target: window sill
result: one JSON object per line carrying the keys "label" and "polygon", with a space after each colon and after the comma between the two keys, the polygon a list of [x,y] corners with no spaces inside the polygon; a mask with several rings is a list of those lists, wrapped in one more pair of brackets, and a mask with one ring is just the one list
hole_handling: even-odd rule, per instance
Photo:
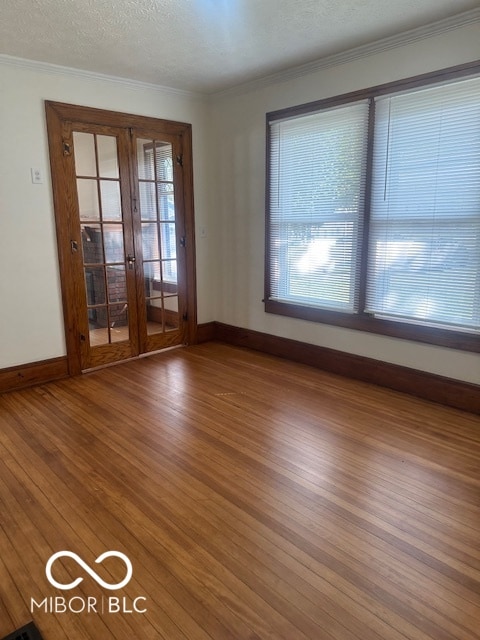
{"label": "window sill", "polygon": [[472,352],[480,352],[480,335],[471,333],[424,326],[373,317],[367,314],[353,314],[321,309],[270,300],[266,300],[265,305],[265,311],[269,313],[356,330],[369,332],[386,336]]}

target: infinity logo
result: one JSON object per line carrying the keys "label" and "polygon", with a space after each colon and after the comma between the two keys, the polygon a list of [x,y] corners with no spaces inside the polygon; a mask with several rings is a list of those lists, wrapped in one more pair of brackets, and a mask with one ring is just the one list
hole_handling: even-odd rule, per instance
{"label": "infinity logo", "polygon": [[127,585],[132,576],[133,570],[132,565],[128,557],[123,553],[116,551],[108,551],[100,555],[95,561],[96,564],[102,563],[107,557],[117,557],[123,560],[127,568],[127,572],[125,578],[117,584],[111,584],[107,583],[76,554],[70,551],[60,551],[51,556],[46,565],[46,577],[52,585],[58,589],[65,590],[69,590],[74,588],[84,580],[81,576],[68,584],[61,584],[54,579],[51,572],[52,566],[57,559],[63,557],[68,557],[74,560],[101,586],[105,589],[110,590],[115,590],[120,589]]}

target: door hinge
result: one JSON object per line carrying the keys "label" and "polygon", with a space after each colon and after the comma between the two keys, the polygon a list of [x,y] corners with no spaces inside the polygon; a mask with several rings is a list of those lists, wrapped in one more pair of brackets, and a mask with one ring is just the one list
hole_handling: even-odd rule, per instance
{"label": "door hinge", "polygon": [[183,312],[182,319],[183,321],[187,321],[188,319],[188,314],[186,311],[184,314]]}
{"label": "door hinge", "polygon": [[70,156],[72,152],[71,150],[71,146],[70,142],[69,142],[65,140],[62,141],[63,155],[66,156]]}
{"label": "door hinge", "polygon": [[184,248],[186,247],[186,237],[184,236],[183,235],[180,239],[180,246]]}
{"label": "door hinge", "polygon": [[183,155],[178,155],[177,154],[176,159],[177,164],[183,167]]}

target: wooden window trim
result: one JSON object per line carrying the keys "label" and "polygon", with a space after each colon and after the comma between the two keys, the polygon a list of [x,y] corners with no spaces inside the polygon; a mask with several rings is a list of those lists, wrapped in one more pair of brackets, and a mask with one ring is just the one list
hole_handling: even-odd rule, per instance
{"label": "wooden window trim", "polygon": [[[364,99],[372,100],[378,96],[426,86],[448,80],[471,76],[480,71],[480,60],[453,67],[340,95],[267,113],[266,118],[266,182],[265,209],[266,213],[264,302],[265,312],[280,315],[403,339],[467,351],[480,352],[480,335],[465,331],[444,329],[403,321],[385,320],[363,312],[355,313],[345,313],[270,299],[270,222],[269,218],[270,184],[270,148],[269,125],[277,121],[314,113],[329,107],[343,105]],[[366,282],[367,254],[365,248],[368,238],[368,227],[373,141],[373,115],[371,115],[368,136],[367,169],[367,188],[365,196],[364,236],[362,242],[362,255],[360,293],[360,303],[364,302]]]}

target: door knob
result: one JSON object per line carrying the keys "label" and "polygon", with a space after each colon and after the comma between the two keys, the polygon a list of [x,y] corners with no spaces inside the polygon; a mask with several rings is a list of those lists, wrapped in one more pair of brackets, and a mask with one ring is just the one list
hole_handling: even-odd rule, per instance
{"label": "door knob", "polygon": [[126,258],[129,265],[129,269],[132,269],[134,264],[136,261],[136,257],[132,255],[127,255],[127,257]]}

